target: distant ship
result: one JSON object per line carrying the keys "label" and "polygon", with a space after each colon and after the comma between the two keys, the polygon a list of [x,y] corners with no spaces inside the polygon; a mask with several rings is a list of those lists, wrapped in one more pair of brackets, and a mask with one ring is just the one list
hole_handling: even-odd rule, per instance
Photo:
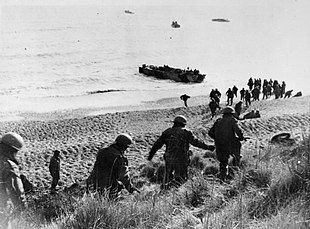
{"label": "distant ship", "polygon": [[180,24],[177,23],[177,21],[173,21],[171,25],[173,28],[180,28]]}
{"label": "distant ship", "polygon": [[219,22],[231,22],[227,19],[218,18],[216,19],[212,19],[212,21]]}
{"label": "distant ship", "polygon": [[130,14],[134,14],[134,13],[128,10],[125,10],[125,13]]}

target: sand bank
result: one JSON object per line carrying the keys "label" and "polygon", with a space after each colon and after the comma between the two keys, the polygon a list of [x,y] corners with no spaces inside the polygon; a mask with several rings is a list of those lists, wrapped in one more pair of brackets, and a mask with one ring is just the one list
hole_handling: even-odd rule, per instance
{"label": "sand bank", "polygon": [[[30,180],[39,188],[49,188],[50,176],[48,172],[48,163],[53,150],[58,149],[62,151],[61,178],[61,185],[68,185],[76,181],[82,181],[86,179],[93,165],[98,149],[111,143],[120,132],[127,132],[133,136],[135,143],[127,152],[132,172],[136,172],[139,166],[146,163],[146,156],[151,146],[163,130],[172,125],[171,121],[177,115],[181,114],[188,117],[188,128],[194,131],[196,135],[204,141],[211,142],[211,139],[206,135],[209,129],[216,119],[211,120],[210,112],[207,105],[200,103],[204,98],[197,98],[189,101],[190,107],[185,108],[178,98],[173,98],[166,101],[157,101],[157,109],[151,109],[154,104],[146,104],[143,111],[141,105],[137,111],[132,111],[136,107],[131,107],[130,111],[107,113],[99,115],[88,115],[96,111],[80,110],[73,112],[66,111],[61,113],[37,114],[29,114],[26,120],[0,123],[1,134],[8,131],[16,131],[24,137],[26,142],[26,149],[20,153],[20,160],[23,171]],[[253,103],[245,112],[259,108],[262,118],[240,121],[240,125],[246,135],[252,138],[245,143],[243,148],[244,152],[254,147],[257,142],[266,148],[269,140],[274,134],[284,131],[291,132],[294,137],[298,137],[309,130],[310,118],[310,96],[297,98],[261,101]],[[191,148],[196,153],[203,153],[201,149]],[[155,160],[164,152],[160,150],[156,155]],[[197,105],[193,105],[196,100]]]}

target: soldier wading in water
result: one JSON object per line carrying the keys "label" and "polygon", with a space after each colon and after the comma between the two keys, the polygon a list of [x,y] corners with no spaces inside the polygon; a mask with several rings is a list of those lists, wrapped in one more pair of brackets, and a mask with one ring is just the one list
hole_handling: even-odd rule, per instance
{"label": "soldier wading in water", "polygon": [[176,186],[180,185],[186,181],[188,177],[188,173],[189,157],[188,153],[190,144],[197,147],[207,150],[213,151],[216,148],[212,145],[207,145],[196,138],[191,131],[186,129],[187,119],[181,115],[176,117],[173,122],[174,123],[172,127],[165,130],[159,138],[154,144],[150,151],[147,160],[151,161],[156,152],[165,144],[166,146],[166,150],[164,155],[165,165],[165,173],[162,188],[169,188],[171,185]]}

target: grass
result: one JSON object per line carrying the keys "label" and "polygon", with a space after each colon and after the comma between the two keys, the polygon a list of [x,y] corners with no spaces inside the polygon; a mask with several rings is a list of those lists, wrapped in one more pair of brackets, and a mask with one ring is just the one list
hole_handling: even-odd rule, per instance
{"label": "grass", "polygon": [[260,157],[252,159],[246,157],[243,168],[235,173],[234,178],[228,183],[220,183],[216,178],[209,174],[205,176],[204,172],[208,166],[205,162],[204,157],[193,155],[190,171],[190,179],[179,188],[160,192],[159,185],[162,174],[162,164],[157,164],[153,167],[145,166],[141,171],[141,175],[153,181],[144,184],[141,189],[141,193],[130,195],[124,191],[116,202],[109,200],[105,196],[101,197],[95,194],[87,195],[65,193],[52,198],[48,195],[42,195],[30,201],[30,207],[22,216],[12,221],[12,228],[75,228],[116,228],[210,228],[214,229],[237,228],[250,228],[254,229],[273,228],[286,228],[301,229],[310,227],[310,136],[306,136],[304,140],[292,148],[277,146],[268,148],[260,153]]}

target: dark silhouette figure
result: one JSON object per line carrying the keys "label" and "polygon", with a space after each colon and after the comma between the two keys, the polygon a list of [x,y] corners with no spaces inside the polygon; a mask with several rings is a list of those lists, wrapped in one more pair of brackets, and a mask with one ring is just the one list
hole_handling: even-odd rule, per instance
{"label": "dark silhouette figure", "polygon": [[251,105],[251,95],[249,91],[250,90],[246,90],[245,95],[245,99],[246,105],[247,107]]}
{"label": "dark silhouette figure", "polygon": [[284,98],[290,98],[292,94],[292,91],[294,90],[288,90],[290,91],[286,91],[285,94]]}
{"label": "dark silhouette figure", "polygon": [[280,98],[281,94],[281,89],[279,84],[275,84],[275,82],[276,82],[278,81],[274,81],[274,87],[273,86],[274,90],[275,98],[276,99]]}
{"label": "dark silhouette figure", "polygon": [[245,91],[245,90],[243,87],[240,91],[240,97],[241,95],[240,100],[243,101],[244,101]]}
{"label": "dark silhouette figure", "polygon": [[236,98],[237,96],[238,88],[234,85],[232,89],[232,90],[234,94]]}
{"label": "dark silhouette figure", "polygon": [[263,92],[262,90],[263,94],[263,98],[261,99],[267,99],[268,97],[268,95],[267,86],[263,86]]}
{"label": "dark silhouette figure", "polygon": [[253,87],[254,83],[252,77],[248,80],[248,84],[247,84],[249,87],[250,92],[251,91]]}
{"label": "dark silhouette figure", "polygon": [[249,112],[243,116],[243,119],[247,119],[260,118],[261,117],[259,111],[260,110],[251,110],[253,111]]}
{"label": "dark silhouette figure", "polygon": [[284,94],[285,96],[286,88],[286,84],[283,80],[281,87],[281,92],[280,96],[282,99]]}
{"label": "dark silhouette figure", "polygon": [[301,97],[302,96],[302,92],[300,91],[296,93],[293,97]]}
{"label": "dark silhouette figure", "polygon": [[184,101],[185,108],[186,107],[188,107],[187,102],[187,100],[191,97],[186,94],[184,94],[180,96],[180,99]]}
{"label": "dark silhouette figure", "polygon": [[220,109],[220,107],[218,103],[213,99],[212,99],[209,104],[209,106],[211,113],[211,120],[216,114],[216,110],[219,109]]}
{"label": "dark silhouette figure", "polygon": [[252,96],[254,101],[257,101],[255,100],[259,101],[259,99],[260,91],[258,87],[255,87],[252,91]]}
{"label": "dark silhouette figure", "polygon": [[220,100],[221,96],[220,90],[219,92],[217,88],[215,90],[215,97],[214,98],[217,103],[220,104]]}
{"label": "dark silhouette figure", "polygon": [[54,154],[51,159],[49,165],[49,171],[52,177],[51,190],[51,194],[57,193],[56,192],[56,187],[59,181],[60,177],[60,151],[55,149]]}
{"label": "dark silhouette figure", "polygon": [[212,89],[209,96],[210,96],[211,99],[214,98],[214,97],[216,93],[214,89]]}
{"label": "dark silhouette figure", "polygon": [[215,91],[215,95],[216,95],[220,98],[221,98],[221,94],[216,87]]}
{"label": "dark silhouette figure", "polygon": [[230,87],[226,93],[227,97],[227,105],[232,105],[233,104],[233,100],[234,94],[232,90],[231,89]]}
{"label": "dark silhouette figure", "polygon": [[235,112],[235,118],[239,119],[241,113],[242,107],[243,102],[241,101],[240,101],[237,103],[236,104],[234,108]]}

